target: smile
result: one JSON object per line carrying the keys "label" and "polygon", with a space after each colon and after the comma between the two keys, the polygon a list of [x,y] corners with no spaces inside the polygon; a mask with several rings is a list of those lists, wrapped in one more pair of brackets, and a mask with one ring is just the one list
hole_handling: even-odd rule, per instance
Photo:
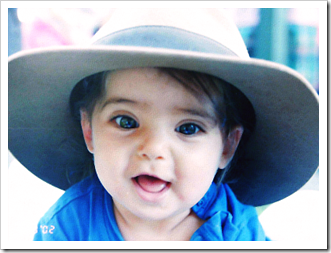
{"label": "smile", "polygon": [[133,183],[136,189],[138,194],[144,201],[153,202],[158,202],[164,198],[166,192],[170,189],[171,183],[156,177],[148,175],[139,175],[139,176],[132,178]]}

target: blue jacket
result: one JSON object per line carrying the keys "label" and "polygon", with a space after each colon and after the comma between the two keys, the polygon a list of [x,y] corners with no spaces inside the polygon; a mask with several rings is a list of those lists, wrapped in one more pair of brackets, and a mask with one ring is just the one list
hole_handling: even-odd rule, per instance
{"label": "blue jacket", "polygon": [[[113,211],[112,198],[104,188],[95,175],[94,179],[88,178],[73,186],[66,191],[63,195],[48,211],[41,219],[38,225],[38,230],[34,237],[36,241],[118,241],[124,240],[117,225]],[[267,239],[260,224],[254,207],[241,204],[236,198],[234,194],[228,186],[224,184],[218,187],[213,183],[205,195],[192,209],[200,218],[207,221],[191,236],[191,241],[263,241]]]}

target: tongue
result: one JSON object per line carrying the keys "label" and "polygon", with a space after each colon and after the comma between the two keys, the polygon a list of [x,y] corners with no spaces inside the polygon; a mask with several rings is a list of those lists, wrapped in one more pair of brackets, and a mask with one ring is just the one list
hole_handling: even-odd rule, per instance
{"label": "tongue", "polygon": [[137,181],[141,188],[148,192],[156,193],[162,190],[166,187],[167,182],[164,181],[154,177],[145,175],[146,176],[139,176],[137,179]]}

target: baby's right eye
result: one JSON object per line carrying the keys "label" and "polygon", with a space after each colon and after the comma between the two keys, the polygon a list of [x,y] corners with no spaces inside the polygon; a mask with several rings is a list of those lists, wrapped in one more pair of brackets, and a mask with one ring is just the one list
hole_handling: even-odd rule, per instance
{"label": "baby's right eye", "polygon": [[204,132],[202,128],[197,125],[193,123],[188,123],[184,124],[176,128],[175,131],[176,131],[185,135],[194,135],[201,131]]}
{"label": "baby's right eye", "polygon": [[139,125],[136,120],[128,116],[116,116],[116,117],[111,120],[113,120],[122,128],[126,129],[130,129],[139,127]]}

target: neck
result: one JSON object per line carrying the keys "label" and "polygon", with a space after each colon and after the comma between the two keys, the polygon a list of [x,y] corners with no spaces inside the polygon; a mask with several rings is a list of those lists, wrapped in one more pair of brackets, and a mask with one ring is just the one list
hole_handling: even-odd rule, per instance
{"label": "neck", "polygon": [[168,218],[160,220],[150,220],[141,218],[136,216],[125,209],[118,203],[114,202],[114,211],[116,220],[119,228],[125,240],[130,241],[188,241],[196,230],[205,222],[197,217],[195,213],[192,211],[190,209]]}

